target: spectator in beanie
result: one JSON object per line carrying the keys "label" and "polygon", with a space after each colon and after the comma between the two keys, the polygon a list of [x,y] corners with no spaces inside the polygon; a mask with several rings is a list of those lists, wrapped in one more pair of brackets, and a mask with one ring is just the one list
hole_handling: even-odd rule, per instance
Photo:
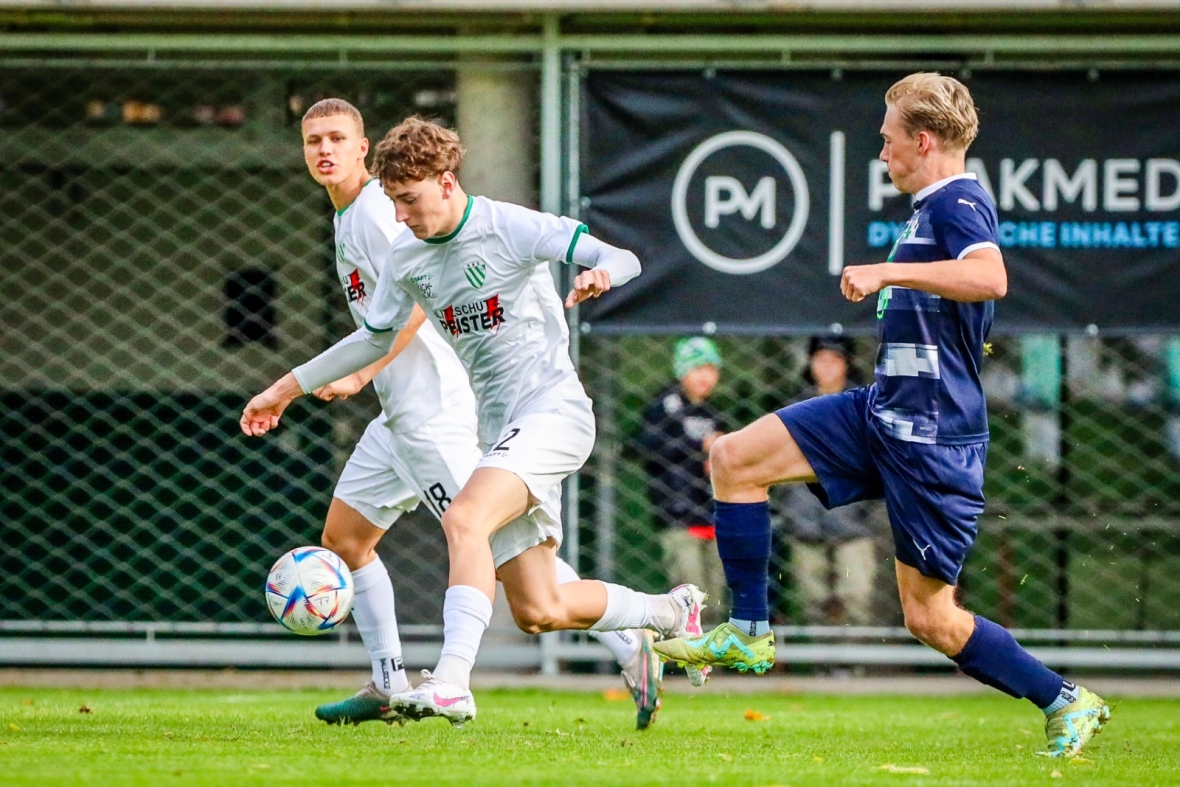
{"label": "spectator in beanie", "polygon": [[706,337],[683,338],[675,344],[672,365],[677,381],[661,391],[644,412],[644,425],[640,440],[645,455],[650,497],[663,551],[665,571],[670,584],[693,583],[706,590],[714,598],[705,611],[720,613],[726,609],[721,596],[727,588],[723,568],[716,548],[712,515],[712,493],[707,464],[708,452],[713,443],[723,433],[722,416],[708,400],[719,380],[721,357],[716,345]]}
{"label": "spectator in beanie", "polygon": [[[827,511],[815,496],[801,484],[782,487],[784,522],[791,548],[793,573],[805,621],[810,624],[867,625],[872,622],[871,605],[877,568],[871,525],[873,503],[858,503]],[[802,375],[807,385],[793,401],[801,401],[822,395],[838,393],[858,386],[852,367],[853,345],[851,338],[835,335],[811,337],[808,347],[808,363]]]}

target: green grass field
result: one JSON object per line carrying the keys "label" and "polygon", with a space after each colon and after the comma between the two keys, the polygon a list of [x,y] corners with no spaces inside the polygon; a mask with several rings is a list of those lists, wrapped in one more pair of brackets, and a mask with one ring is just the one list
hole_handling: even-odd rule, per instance
{"label": "green grass field", "polygon": [[[325,726],[310,715],[315,704],[340,697],[340,692],[0,689],[0,785],[260,785],[698,785],[715,783],[756,787],[771,785],[1017,785],[1076,782],[1140,785],[1180,785],[1180,701],[1114,699],[1115,716],[1080,762],[1051,761],[1032,755],[1044,742],[1037,710],[998,695],[963,697],[842,697],[799,695],[677,695],[667,698],[658,724],[645,734],[634,731],[632,705],[595,694],[516,690],[481,691],[479,720],[458,731],[438,719],[401,727],[373,723],[345,728]],[[747,720],[747,709],[767,718]]]}

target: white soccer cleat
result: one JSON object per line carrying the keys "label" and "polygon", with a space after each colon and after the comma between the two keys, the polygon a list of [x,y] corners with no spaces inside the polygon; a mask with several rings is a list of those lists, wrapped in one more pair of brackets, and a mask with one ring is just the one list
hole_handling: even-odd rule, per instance
{"label": "white soccer cleat", "polygon": [[[701,612],[705,605],[708,595],[693,584],[682,584],[670,590],[669,594],[680,610],[676,624],[670,632],[662,632],[666,639],[702,637]],[[685,665],[685,672],[691,685],[695,687],[702,686],[707,681],[712,668],[708,666]]]}
{"label": "white soccer cleat", "polygon": [[428,670],[423,670],[422,674],[427,680],[415,688],[392,696],[389,701],[391,709],[398,711],[404,718],[419,722],[422,718],[437,717],[445,718],[455,727],[462,727],[466,722],[475,720],[477,711],[475,701],[471,691],[432,676]]}

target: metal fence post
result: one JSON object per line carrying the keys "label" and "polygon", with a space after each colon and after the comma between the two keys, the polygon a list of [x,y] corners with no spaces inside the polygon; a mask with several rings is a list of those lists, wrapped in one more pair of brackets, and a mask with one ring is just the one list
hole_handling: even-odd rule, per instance
{"label": "metal fence post", "polygon": [[[562,82],[560,30],[559,18],[554,14],[547,14],[543,21],[540,98],[541,133],[540,138],[540,202],[542,211],[557,214],[561,213],[562,177],[561,122],[561,92]],[[540,635],[541,673],[547,675],[557,674],[559,666],[556,651],[561,635],[558,631]],[[569,522],[571,508],[576,512],[576,486],[573,479],[567,479],[563,497],[563,522]],[[553,263],[558,268],[554,272],[554,278],[559,284],[567,278],[560,263]]]}

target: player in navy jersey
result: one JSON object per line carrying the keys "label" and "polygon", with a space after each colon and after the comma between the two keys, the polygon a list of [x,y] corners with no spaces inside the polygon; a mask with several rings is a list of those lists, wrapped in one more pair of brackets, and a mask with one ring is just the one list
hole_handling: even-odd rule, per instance
{"label": "player in navy jersey", "polygon": [[702,637],[667,640],[654,648],[668,659],[698,666],[726,666],[763,673],[774,663],[774,637],[768,626],[768,568],[771,545],[768,488],[777,483],[805,482],[828,509],[866,499],[885,499],[894,538],[896,574],[907,628],[918,639],[951,658],[965,674],[1018,698],[1027,698],[1045,712],[1049,756],[1075,755],[1110,716],[1109,706],[1095,694],[1064,680],[1025,651],[1005,629],[958,606],[954,596],[958,576],[976,535],[977,518],[984,508],[982,485],[989,433],[980,372],[996,299],[1007,294],[1007,277],[996,235],[996,211],[991,197],[965,169],[965,152],[978,133],[978,116],[968,89],[954,78],[923,72],[902,79],[887,91],[881,156],[897,189],[914,196],[914,210],[885,263],[845,267],[841,281],[842,294],[853,303],[877,295],[879,347],[874,385],[805,401],[766,416],[740,431],[720,438],[711,451],[717,543],[733,598],[730,620]]}

